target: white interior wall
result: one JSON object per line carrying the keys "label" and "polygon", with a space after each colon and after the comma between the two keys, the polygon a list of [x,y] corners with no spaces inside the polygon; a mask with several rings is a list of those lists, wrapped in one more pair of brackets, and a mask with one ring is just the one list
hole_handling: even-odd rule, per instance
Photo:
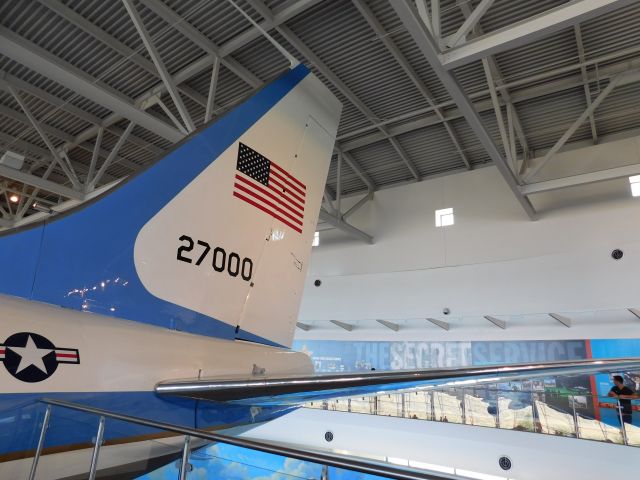
{"label": "white interior wall", "polygon": [[[640,449],[593,441],[506,430],[360,414],[306,409],[302,408],[251,430],[242,435],[253,439],[273,441],[316,449],[329,450],[339,454],[363,455],[377,457],[392,457],[422,462],[520,480],[533,479],[601,479],[614,469],[617,476],[633,476],[640,461]],[[508,456],[512,462],[512,469],[507,473],[498,466],[498,458]],[[325,431],[332,431],[334,438],[330,444],[324,440]]]}
{"label": "white interior wall", "polygon": [[[376,192],[374,199],[348,219],[353,225],[374,236],[374,246],[350,239],[338,231],[322,232],[320,247],[315,248],[299,319],[313,326],[308,332],[298,331],[297,338],[389,338],[390,331],[375,323],[375,319],[397,320],[402,326],[396,336],[411,338],[419,331],[430,338],[462,339],[567,338],[616,338],[640,336],[640,320],[625,309],[640,306],[640,198],[632,198],[627,178],[534,195],[532,201],[541,214],[537,222],[528,219],[494,166]],[[544,168],[540,180],[640,162],[640,140],[636,137],[589,148],[577,149],[561,154]],[[434,226],[434,209],[454,207],[456,225],[440,229]],[[431,317],[449,321],[453,327],[447,332],[412,319]],[[551,312],[568,314],[575,322],[570,330],[546,315]],[[495,315],[509,322],[504,332],[483,319],[482,315]],[[331,318],[356,324],[356,330],[348,333],[328,323]],[[624,258],[616,262],[609,255],[615,247],[624,250]],[[452,311],[447,317],[441,313],[445,306]],[[323,282],[319,288],[312,284],[317,278]]]}

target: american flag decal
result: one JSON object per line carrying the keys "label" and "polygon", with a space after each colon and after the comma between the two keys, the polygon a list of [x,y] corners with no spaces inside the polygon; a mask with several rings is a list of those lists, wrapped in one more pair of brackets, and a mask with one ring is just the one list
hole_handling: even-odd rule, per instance
{"label": "american flag decal", "polygon": [[238,154],[233,194],[236,197],[264,212],[288,226],[297,232],[302,233],[306,192],[306,185],[285,170],[256,151],[240,142]]}

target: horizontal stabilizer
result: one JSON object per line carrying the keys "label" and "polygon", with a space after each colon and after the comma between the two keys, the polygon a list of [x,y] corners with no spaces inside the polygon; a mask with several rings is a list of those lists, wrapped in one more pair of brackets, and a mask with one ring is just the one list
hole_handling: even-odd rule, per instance
{"label": "horizontal stabilizer", "polygon": [[600,360],[591,359],[530,364],[517,364],[493,366],[462,367],[439,369],[390,371],[380,372],[376,371],[344,374],[319,374],[308,376],[287,376],[271,378],[264,376],[247,379],[190,379],[160,382],[155,386],[156,394],[253,405],[294,405],[316,400],[341,397],[369,395],[375,393],[464,384],[496,383],[508,380],[561,375],[590,374],[640,370],[640,357]]}

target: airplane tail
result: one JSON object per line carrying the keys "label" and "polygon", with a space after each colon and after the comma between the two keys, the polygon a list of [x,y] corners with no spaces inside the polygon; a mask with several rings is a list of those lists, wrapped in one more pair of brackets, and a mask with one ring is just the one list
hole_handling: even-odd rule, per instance
{"label": "airplane tail", "polygon": [[272,345],[290,346],[293,334],[322,196],[342,106],[331,92],[301,64],[216,121],[190,136],[154,165],[94,201],[43,223],[0,237],[0,261],[8,273],[0,277],[0,292],[57,305],[220,338],[249,340]]}

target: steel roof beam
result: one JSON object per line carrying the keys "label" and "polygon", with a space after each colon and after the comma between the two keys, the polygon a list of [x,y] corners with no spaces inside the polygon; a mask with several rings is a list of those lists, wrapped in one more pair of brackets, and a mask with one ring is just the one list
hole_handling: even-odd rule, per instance
{"label": "steel roof beam", "polygon": [[374,196],[374,191],[369,191],[369,192],[341,216],[345,220],[357,211],[369,201],[373,200]]}
{"label": "steel roof beam", "polygon": [[49,150],[53,158],[60,166],[75,188],[80,188],[80,183],[74,171],[69,166],[57,151],[44,131],[41,124],[35,118],[17,90],[9,87],[11,93],[22,109],[29,122],[37,132]]}
{"label": "steel roof beam", "polygon": [[140,16],[132,0],[122,0],[125,7],[157,70],[175,106],[179,113],[183,123],[189,132],[195,131],[196,127],[177,89],[177,85],[164,64],[157,49]]}
{"label": "steel roof beam", "polygon": [[491,7],[495,0],[482,0],[476,7],[467,17],[461,26],[454,34],[447,38],[446,44],[450,47],[454,47],[463,42],[468,34],[473,30],[487,10]]}
{"label": "steel roof beam", "polygon": [[[587,108],[590,108],[592,102],[590,89],[586,67],[584,66],[585,58],[585,53],[580,25],[574,25],[574,33],[579,55],[579,59],[581,63],[581,73],[584,84],[584,89]],[[594,115],[592,111],[589,116],[590,125],[594,145],[598,142],[598,135]]]}
{"label": "steel roof beam", "polygon": [[571,176],[540,182],[525,185],[519,188],[524,195],[529,195],[538,193],[551,191],[574,186],[585,185],[593,183],[638,175],[640,175],[640,164],[631,165]]}
{"label": "steel roof beam", "polygon": [[347,152],[342,150],[341,146],[336,141],[335,148],[343,157],[345,161],[358,177],[364,182],[368,189],[368,190],[372,191],[376,189],[376,185],[372,178],[367,174],[353,157]]}
{"label": "steel roof beam", "polygon": [[407,0],[390,2],[391,4],[412,37],[455,103],[456,103],[478,139],[491,158],[519,203],[530,219],[536,219],[536,212],[529,200],[519,190],[519,185],[513,172],[506,162],[471,102],[460,86],[456,78],[441,65],[438,54],[438,49],[433,38],[419,18],[415,9]]}
{"label": "steel roof beam", "polygon": [[434,108],[434,112],[443,120],[444,127],[461,159],[468,169],[471,169],[471,165],[466,156],[453,128],[444,118],[442,110],[436,107],[436,103],[432,94],[428,88],[420,78],[413,68],[390,37],[383,26],[363,0],[352,0],[353,4],[375,32],[394,58],[428,103]]}
{"label": "steel roof beam", "polygon": [[[297,50],[319,70],[359,111],[370,121],[377,118],[376,114],[359,99],[336,74],[332,72],[326,64],[286,26],[282,25],[275,29]],[[420,180],[420,174],[415,166],[398,141],[389,136],[386,127],[378,127],[386,135],[395,151],[407,167],[415,179]]]}
{"label": "steel roof beam", "polygon": [[40,177],[11,168],[4,165],[0,165],[0,176],[13,180],[18,181],[61,196],[77,200],[84,200],[84,195],[81,191],[66,187],[58,183],[47,180]]}
{"label": "steel roof beam", "polygon": [[573,0],[563,5],[485,35],[479,38],[441,54],[440,60],[445,69],[450,70],[483,58],[489,55],[508,50],[533,42],[568,27],[602,15],[613,10],[634,4],[637,0]]}
{"label": "steel roof beam", "polygon": [[[28,199],[18,211],[16,217],[16,221],[21,220],[29,209],[33,204],[31,202],[36,199],[39,192],[40,192],[40,188],[34,187],[32,191],[29,195]],[[55,166],[55,162],[51,162],[42,177],[43,180],[47,180],[49,176],[52,172]],[[24,186],[26,187],[26,183]]]}
{"label": "steel roof beam", "polygon": [[319,215],[319,219],[348,234],[356,238],[364,241],[369,244],[373,244],[373,237],[360,230],[339,218],[329,213],[325,210],[321,208]]}
{"label": "steel roof beam", "polygon": [[139,0],[143,4],[196,45],[216,58],[226,67],[241,79],[253,87],[259,87],[263,83],[259,78],[238,62],[232,58],[221,58],[220,47],[213,42],[196,28],[165,4],[156,0]]}
{"label": "steel roof beam", "polygon": [[101,147],[104,130],[103,128],[100,128],[98,132],[94,146],[94,150],[92,154],[92,157],[87,175],[85,180],[84,191],[86,192],[92,189],[91,180],[94,178],[94,174],[98,159]]}
{"label": "steel roof beam", "polygon": [[[511,117],[513,126],[523,150],[523,161],[522,165],[525,166],[529,150],[528,142],[515,107],[511,99],[509,92],[507,88],[501,88],[499,91],[507,107],[507,113],[511,112]],[[502,75],[500,68],[494,56],[490,54],[486,59],[489,65],[490,70],[495,80],[495,86],[497,91],[499,86],[503,84]],[[468,3],[462,2],[457,2],[458,6],[462,12],[465,18],[469,18],[473,13]],[[484,33],[481,25],[478,21],[473,28],[473,32],[476,36],[480,36]],[[514,159],[517,157],[515,148],[511,148]]]}
{"label": "steel roof beam", "polygon": [[506,155],[508,163],[510,164],[515,175],[516,171],[514,157],[514,152],[512,152],[510,143],[504,123],[502,112],[502,107],[499,102],[492,73],[487,59],[483,59],[482,62],[493,105],[500,136],[502,141],[502,145]]}
{"label": "steel roof beam", "polygon": [[[299,0],[275,13],[274,17],[272,22],[260,22],[259,25],[263,28],[271,28],[285,22],[319,2],[321,0]],[[205,55],[177,72],[173,77],[174,83],[179,84],[200,73],[215,63],[215,57],[211,55]],[[220,46],[219,54],[222,59],[244,46],[261,35],[257,28],[251,27],[246,31]],[[138,97],[135,101],[135,105],[139,105],[154,96],[165,92],[164,84],[160,83]],[[77,135],[74,140],[74,144],[78,144],[96,136],[98,132],[98,126],[93,126]],[[109,128],[126,116],[115,113],[105,118],[101,126],[105,128]],[[206,99],[202,98],[196,91],[188,95],[192,98],[197,94],[198,100],[195,100],[202,105],[206,105]],[[181,89],[186,92],[188,87],[184,84]]]}
{"label": "steel roof beam", "polygon": [[628,84],[640,81],[640,70],[635,70],[622,73],[611,79],[608,85],[603,89],[595,100],[584,111],[546,154],[539,164],[528,172],[524,180],[528,182],[541,170],[546,166],[551,159],[564,145],[575,132],[598,107],[617,86]]}
{"label": "steel roof beam", "polygon": [[[495,88],[500,92],[509,89],[520,87],[529,83],[535,83],[576,70],[580,69],[582,65],[587,66],[597,63],[607,63],[616,58],[639,53],[640,47],[633,47],[621,51],[613,55],[607,55],[568,66],[555,69],[542,73],[509,82],[501,81]],[[584,82],[580,74],[543,83],[530,87],[514,91],[510,95],[511,102],[515,104],[527,100],[582,86]],[[416,117],[433,111],[433,107],[429,106],[402,114],[376,123],[370,126],[363,127],[337,137],[338,141],[344,142],[352,137],[376,130],[379,125],[385,125],[396,124],[404,120],[410,120]],[[640,58],[599,67],[596,73],[588,76],[588,82],[598,82],[629,70],[640,67]],[[470,99],[480,99],[489,96],[489,90],[486,89],[469,94]],[[481,101],[475,104],[478,111],[484,111],[492,108],[491,102]],[[438,103],[437,107],[442,108],[450,107],[456,104],[451,100]],[[428,125],[440,123],[440,120],[434,120]],[[384,138],[380,136],[375,141],[379,141]],[[451,119],[450,111],[446,118]],[[392,134],[396,135],[391,126]]]}
{"label": "steel roof beam", "polygon": [[205,124],[211,120],[213,114],[215,95],[217,88],[220,66],[220,62],[219,57],[217,57],[213,64],[209,88],[208,93],[207,102],[204,120]]}
{"label": "steel roof beam", "polygon": [[70,64],[38,46],[17,35],[6,27],[0,26],[0,53],[18,62],[32,70],[54,81],[103,106],[136,123],[150,131],[174,143],[179,142],[184,136],[181,132],[132,104],[129,99]]}
{"label": "steel roof beam", "polygon": [[[106,32],[69,7],[57,0],[37,0],[42,4],[54,12],[92,36],[133,63],[137,65],[156,77],[158,77],[158,72],[152,61],[148,60],[142,55]],[[199,94],[194,95],[191,89],[184,87],[177,87],[181,92],[199,104],[204,105],[202,98]]]}
{"label": "steel roof beam", "polygon": [[115,159],[118,152],[126,140],[131,131],[135,125],[133,122],[130,122],[122,135],[118,139],[116,143],[96,174],[89,182],[88,187],[89,190],[94,190],[97,184],[105,173],[107,169],[112,163]]}
{"label": "steel roof beam", "polygon": [[[66,149],[68,145],[72,144],[89,152],[94,152],[94,147],[84,142],[80,143],[75,143],[74,137],[63,131],[42,122],[38,122],[41,129],[44,132],[66,142],[62,147],[54,148],[57,153],[61,155],[66,154]],[[0,105],[0,114],[13,119],[27,125],[31,125],[27,116],[8,107]],[[133,171],[137,171],[140,166],[119,155],[115,160],[119,163]],[[109,152],[103,149],[99,152],[101,157],[108,157]],[[47,157],[52,156],[49,152],[43,155],[38,155]],[[119,136],[111,131],[110,133]],[[120,128],[115,130],[120,132]]]}
{"label": "steel roof beam", "polygon": [[[31,95],[36,97],[87,122],[97,126],[102,126],[102,119],[88,112],[83,110],[68,102],[22,80],[5,72],[0,72],[0,88],[8,91],[9,85]],[[138,146],[155,154],[163,154],[164,150],[149,142],[132,134],[129,137],[129,142]],[[112,134],[118,136],[122,134],[123,130],[112,125],[105,129]],[[77,145],[66,141],[65,148],[68,149]]]}

